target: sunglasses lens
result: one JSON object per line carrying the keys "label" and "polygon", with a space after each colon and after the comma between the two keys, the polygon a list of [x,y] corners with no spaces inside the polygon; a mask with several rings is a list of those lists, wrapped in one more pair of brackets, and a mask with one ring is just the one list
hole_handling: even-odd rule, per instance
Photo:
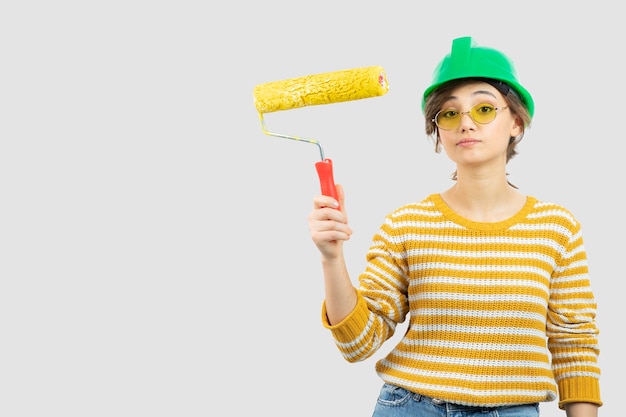
{"label": "sunglasses lens", "polygon": [[453,129],[457,127],[459,123],[461,118],[461,114],[457,111],[453,109],[444,109],[437,114],[436,119],[436,123],[438,127],[444,130],[449,130]]}
{"label": "sunglasses lens", "polygon": [[475,122],[482,124],[489,123],[495,119],[496,113],[495,107],[490,104],[484,103],[473,107],[470,112],[471,116]]}

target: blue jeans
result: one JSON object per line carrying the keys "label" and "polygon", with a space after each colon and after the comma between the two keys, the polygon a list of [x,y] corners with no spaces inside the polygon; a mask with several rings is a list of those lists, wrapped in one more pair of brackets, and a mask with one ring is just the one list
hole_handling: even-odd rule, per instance
{"label": "blue jeans", "polygon": [[384,384],[380,392],[374,412],[372,417],[489,417],[539,417],[539,403],[512,406],[492,407],[485,407],[467,406],[449,403],[421,395],[390,384]]}

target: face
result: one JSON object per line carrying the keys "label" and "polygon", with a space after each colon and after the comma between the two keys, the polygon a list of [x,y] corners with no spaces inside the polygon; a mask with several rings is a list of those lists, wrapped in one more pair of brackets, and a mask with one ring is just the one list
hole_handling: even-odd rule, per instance
{"label": "face", "polygon": [[460,86],[452,91],[449,98],[444,102],[437,116],[439,136],[444,150],[449,157],[460,167],[465,166],[474,166],[491,163],[503,166],[506,165],[506,153],[510,138],[517,136],[521,133],[521,121],[511,113],[506,101],[500,92],[488,83],[476,82]]}

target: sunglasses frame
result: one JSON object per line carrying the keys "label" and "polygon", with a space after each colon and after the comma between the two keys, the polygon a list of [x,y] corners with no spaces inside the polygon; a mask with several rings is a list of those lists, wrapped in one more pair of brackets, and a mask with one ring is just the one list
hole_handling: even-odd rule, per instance
{"label": "sunglasses frame", "polygon": [[494,121],[496,117],[499,110],[503,110],[508,108],[508,106],[494,107],[493,110],[495,113],[493,117],[494,118],[487,122],[481,122],[475,119],[473,115],[472,116],[472,111],[483,106],[487,105],[492,106],[487,103],[480,103],[473,107],[468,111],[462,112],[458,112],[458,123],[456,126],[449,128],[444,128],[440,126],[437,120],[439,115],[443,112],[449,110],[449,108],[445,108],[436,113],[435,117],[431,120],[439,129],[447,131],[456,129],[460,126],[463,115],[469,115],[472,120],[476,123],[481,124],[488,124]]}

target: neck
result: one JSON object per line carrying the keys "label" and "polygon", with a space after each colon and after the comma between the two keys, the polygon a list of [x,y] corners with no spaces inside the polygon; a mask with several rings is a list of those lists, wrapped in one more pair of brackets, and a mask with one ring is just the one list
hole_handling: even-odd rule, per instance
{"label": "neck", "polygon": [[501,176],[497,179],[486,177],[475,177],[459,176],[455,185],[441,194],[445,202],[458,214],[471,220],[483,222],[494,222],[504,220],[512,216],[523,207],[527,198],[507,183],[506,176]]}

